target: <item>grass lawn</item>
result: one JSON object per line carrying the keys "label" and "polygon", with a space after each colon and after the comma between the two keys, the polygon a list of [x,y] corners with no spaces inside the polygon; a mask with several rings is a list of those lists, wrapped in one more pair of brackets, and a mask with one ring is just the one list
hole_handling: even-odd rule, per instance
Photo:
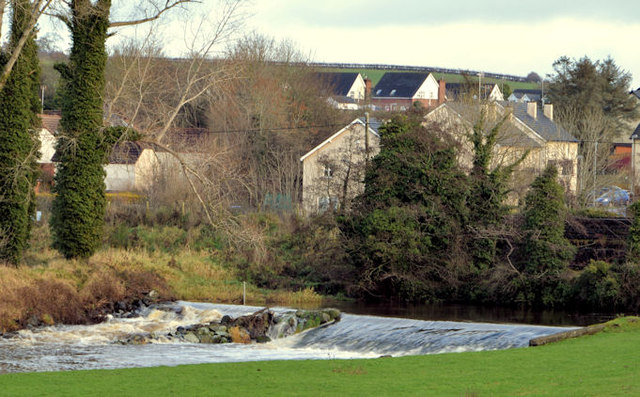
{"label": "grass lawn", "polygon": [[161,396],[210,395],[295,396],[299,395],[328,396],[434,395],[438,396],[551,395],[566,396],[581,395],[640,395],[640,322],[636,317],[614,320],[604,332],[541,347],[510,350],[362,360],[298,361],[257,362],[134,369],[0,375],[0,396],[44,395],[77,396],[97,395],[104,396]]}

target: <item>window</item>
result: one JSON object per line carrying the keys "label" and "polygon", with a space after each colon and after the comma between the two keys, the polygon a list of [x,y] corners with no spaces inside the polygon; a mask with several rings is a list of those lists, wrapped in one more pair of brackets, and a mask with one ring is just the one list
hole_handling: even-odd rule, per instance
{"label": "window", "polygon": [[392,89],[390,93],[390,96],[394,96],[396,92],[396,89]]}
{"label": "window", "polygon": [[326,178],[331,178],[333,177],[333,173],[334,171],[332,167],[328,165],[325,165],[323,171],[323,176]]}
{"label": "window", "polygon": [[334,211],[338,209],[338,198],[334,196],[330,197],[325,196],[318,198],[318,208],[319,212],[325,212],[330,209]]}
{"label": "window", "polygon": [[380,95],[380,94],[382,91],[382,89],[378,89],[376,92],[376,95]]}

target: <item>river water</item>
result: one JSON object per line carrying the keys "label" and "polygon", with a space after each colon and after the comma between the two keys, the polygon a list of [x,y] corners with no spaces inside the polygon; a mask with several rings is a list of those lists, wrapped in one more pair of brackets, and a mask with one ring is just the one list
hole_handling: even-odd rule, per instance
{"label": "river water", "polygon": [[[185,302],[178,302],[159,308],[149,308],[133,318],[112,318],[104,323],[88,326],[54,326],[21,331],[11,338],[0,338],[0,373],[92,369],[104,369],[204,363],[270,360],[375,358],[384,355],[394,356],[518,348],[527,346],[530,339],[564,331],[571,328],[554,326],[451,321],[439,321],[350,314],[343,313],[342,319],[337,323],[264,344],[195,344],[171,341],[160,337],[156,343],[141,345],[123,345],[115,342],[133,334],[150,333],[161,335],[174,331],[177,327],[218,320],[224,315],[235,317],[255,312],[262,308],[258,307]],[[292,309],[273,308],[277,313]]]}

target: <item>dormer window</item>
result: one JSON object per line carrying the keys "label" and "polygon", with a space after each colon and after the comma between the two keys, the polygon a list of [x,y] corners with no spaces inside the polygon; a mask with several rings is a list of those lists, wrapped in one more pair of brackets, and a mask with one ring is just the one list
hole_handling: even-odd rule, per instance
{"label": "dormer window", "polygon": [[380,95],[382,91],[382,89],[378,89],[376,92],[376,95]]}
{"label": "dormer window", "polygon": [[390,93],[390,96],[394,96],[396,92],[396,89],[392,89]]}

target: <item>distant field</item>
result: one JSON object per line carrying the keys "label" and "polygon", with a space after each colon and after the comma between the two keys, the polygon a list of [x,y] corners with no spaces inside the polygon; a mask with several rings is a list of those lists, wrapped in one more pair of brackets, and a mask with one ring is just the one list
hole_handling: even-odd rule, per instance
{"label": "distant field", "polygon": [[[375,86],[387,70],[375,69],[362,69],[340,68],[326,68],[326,71],[331,72],[357,72],[372,80],[372,85]],[[485,78],[483,81],[499,84],[506,83],[513,89],[536,89],[540,87],[537,83],[517,82],[515,81],[501,80],[489,78]],[[453,83],[464,82],[464,76],[459,74],[433,73],[437,80],[443,79],[448,82]],[[469,78],[473,81],[477,81],[477,76],[470,76]],[[392,70],[395,72],[403,72],[400,70]],[[405,71],[409,73],[413,71]]]}

